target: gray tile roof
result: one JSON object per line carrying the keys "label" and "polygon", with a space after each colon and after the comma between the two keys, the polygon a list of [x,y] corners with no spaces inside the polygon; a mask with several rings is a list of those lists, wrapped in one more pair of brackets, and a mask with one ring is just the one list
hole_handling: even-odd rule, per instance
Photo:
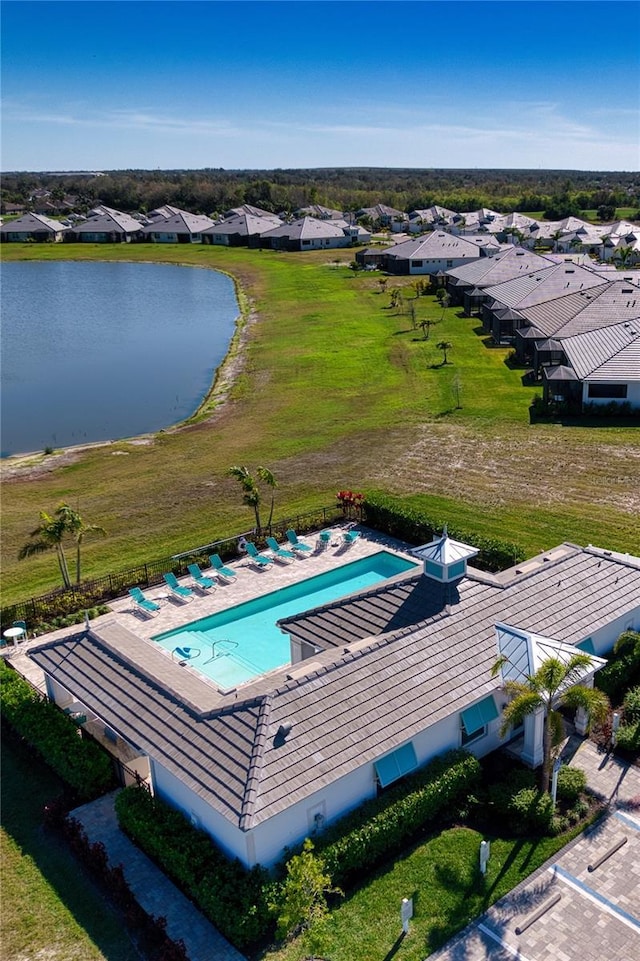
{"label": "gray tile roof", "polygon": [[40,214],[29,212],[16,219],[0,225],[0,232],[5,233],[41,232],[56,233],[64,233],[69,228],[57,220],[52,219]]}
{"label": "gray tile roof", "polygon": [[183,211],[179,211],[161,220],[157,220],[143,228],[143,234],[162,233],[180,233],[199,234],[208,229],[214,226],[214,221],[209,217],[202,215],[198,215]]}
{"label": "gray tile roof", "polygon": [[385,253],[386,257],[395,260],[435,259],[478,259],[480,255],[479,246],[467,238],[442,231],[435,231],[421,237],[405,241],[387,249]]}
{"label": "gray tile roof", "polygon": [[282,220],[275,215],[261,216],[250,214],[240,214],[226,219],[209,227],[203,231],[206,235],[230,235],[249,236],[262,234],[269,230],[282,225]]}
{"label": "gray tile roof", "polygon": [[620,380],[640,382],[640,310],[635,320],[572,336],[562,341],[562,348],[579,379],[593,381],[616,381]]}
{"label": "gray tile roof", "polygon": [[599,286],[604,286],[607,282],[606,278],[586,267],[569,263],[561,263],[506,282],[485,288],[485,294],[502,304],[522,310],[530,306],[565,296],[569,293]]}
{"label": "gray tile roof", "polygon": [[526,320],[547,335],[562,338],[616,324],[634,318],[640,314],[640,287],[629,281],[612,279],[605,285],[578,291],[557,299],[528,307],[521,308],[520,312]]}
{"label": "gray tile roof", "polygon": [[292,240],[334,238],[344,237],[344,230],[329,220],[319,220],[309,217],[304,217],[292,223],[286,223],[264,232],[262,236],[266,238],[288,238]]}
{"label": "gray tile roof", "polygon": [[[498,687],[489,672],[496,657],[495,623],[499,621],[572,644],[640,603],[640,562],[606,555],[593,549],[564,545],[546,556],[496,576],[474,572],[448,589],[419,575],[398,576],[388,583],[282,623],[293,635],[313,641],[319,649],[310,661],[272,674],[225,697],[140,639],[135,643],[106,625],[32,649],[35,662],[127,740],[147,752],[237,826],[248,829],[396,747],[439,720],[461,710]],[[283,739],[277,737],[278,727],[291,722],[291,733]]]}
{"label": "gray tile roof", "polygon": [[484,258],[476,263],[463,265],[447,271],[447,277],[461,281],[463,286],[467,285],[483,287],[503,282],[538,269],[550,266],[550,260],[523,248],[513,246],[489,259]]}

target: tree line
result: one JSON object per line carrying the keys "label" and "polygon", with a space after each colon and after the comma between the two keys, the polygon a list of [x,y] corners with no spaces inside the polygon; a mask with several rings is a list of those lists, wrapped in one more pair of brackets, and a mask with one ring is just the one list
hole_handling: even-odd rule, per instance
{"label": "tree line", "polygon": [[405,212],[437,204],[458,211],[488,207],[501,213],[543,211],[548,219],[558,219],[587,210],[604,208],[614,216],[616,207],[640,208],[640,174],[629,172],[446,169],[338,168],[255,170],[229,170],[209,168],[198,170],[109,170],[98,175],[25,172],[3,173],[1,202],[28,205],[34,190],[50,190],[53,201],[61,204],[68,195],[75,199],[74,209],[83,214],[98,202],[128,212],[146,212],[167,204],[207,215],[218,215],[246,203],[277,213],[290,213],[313,203],[349,212],[381,203]]}

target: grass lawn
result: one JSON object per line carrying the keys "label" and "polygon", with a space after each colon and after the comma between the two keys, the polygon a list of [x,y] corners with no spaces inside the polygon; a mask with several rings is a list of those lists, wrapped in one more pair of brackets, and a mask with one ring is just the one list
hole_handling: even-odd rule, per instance
{"label": "grass lawn", "polygon": [[104,900],[63,843],[42,828],[42,811],[45,803],[61,793],[61,784],[45,765],[35,760],[10,738],[4,737],[2,747],[2,827],[0,831],[0,860],[2,871],[2,892],[0,926],[0,942],[4,959],[45,959],[49,961],[139,961],[139,956],[123,929],[122,920]]}
{"label": "grass lawn", "polygon": [[[84,576],[97,575],[202,544],[251,526],[253,513],[242,505],[238,484],[226,474],[232,464],[267,465],[277,477],[276,517],[332,503],[336,490],[347,487],[420,497],[445,511],[447,521],[518,543],[531,554],[567,539],[639,553],[640,453],[637,427],[529,424],[528,407],[536,389],[521,386],[522,372],[506,365],[508,349],[492,347],[477,329],[477,320],[464,318],[455,307],[442,310],[433,297],[414,298],[411,277],[389,278],[389,285],[404,289],[404,310],[391,309],[389,291],[381,293],[377,272],[351,272],[352,251],[314,252],[302,255],[183,245],[6,245],[3,260],[36,259],[149,260],[200,265],[224,270],[235,278],[245,313],[236,345],[209,403],[186,427],[157,433],[138,442],[124,440],[93,449],[5,461],[1,466],[3,509],[3,604],[58,587],[57,565],[53,552],[17,562],[17,555],[43,510],[50,512],[66,500],[89,522],[106,528],[108,537],[83,542]],[[437,321],[427,341],[411,321],[410,304],[417,318]],[[438,341],[452,343],[446,366]]]}
{"label": "grass lawn", "polygon": [[[316,938],[302,936],[280,950],[262,953],[260,961],[298,961],[314,953],[335,961],[368,961],[393,957],[401,961],[419,961],[441,946],[468,923],[532,873],[566,844],[569,837],[534,840],[493,838],[486,877],[482,878],[477,868],[480,841],[487,837],[467,828],[459,827],[445,831],[417,846],[408,854],[340,904]],[[401,942],[400,904],[404,897],[414,899],[414,914],[409,933]]]}

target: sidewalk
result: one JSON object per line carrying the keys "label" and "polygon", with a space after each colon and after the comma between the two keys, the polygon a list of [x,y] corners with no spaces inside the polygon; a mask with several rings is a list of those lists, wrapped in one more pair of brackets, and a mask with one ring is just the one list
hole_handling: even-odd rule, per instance
{"label": "sidewalk", "polygon": [[167,932],[174,941],[183,940],[190,961],[245,961],[244,956],[228,943],[218,931],[166,877],[120,830],[114,808],[114,802],[117,792],[113,792],[95,801],[75,809],[71,814],[82,826],[90,842],[103,842],[111,865],[122,865],[126,880],[140,905],[152,916],[165,918],[167,922]]}
{"label": "sidewalk", "polygon": [[588,787],[608,804],[609,811],[606,817],[576,839],[433,955],[428,961],[543,961],[633,961],[640,958],[640,768],[629,765],[599,750],[592,742],[572,735],[563,749],[564,762],[586,771]]}

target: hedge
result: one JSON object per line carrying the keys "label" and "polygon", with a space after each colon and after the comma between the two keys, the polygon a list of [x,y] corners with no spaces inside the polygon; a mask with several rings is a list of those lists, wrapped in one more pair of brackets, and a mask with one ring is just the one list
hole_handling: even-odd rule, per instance
{"label": "hedge", "polygon": [[334,884],[343,887],[357,877],[367,873],[376,864],[397,853],[423,829],[445,812],[451,814],[457,804],[469,794],[480,780],[481,767],[477,759],[461,748],[444,754],[378,797],[367,802],[334,824],[314,840],[316,853],[322,857]]}
{"label": "hedge", "polygon": [[260,941],[271,932],[271,920],[267,904],[268,874],[261,866],[248,870],[237,860],[231,860],[219,849],[207,833],[194,827],[181,813],[142,789],[132,786],[120,792],[116,798],[115,806],[120,825],[125,832],[177,885],[203,912],[228,940],[241,949]]}
{"label": "hedge", "polygon": [[479,549],[479,554],[471,561],[476,568],[492,572],[503,570],[523,561],[526,556],[525,551],[514,543],[480,536],[475,532],[451,525],[446,517],[429,515],[405,504],[401,500],[386,495],[374,493],[367,494],[364,506],[364,517],[367,524],[380,531],[413,544],[420,545],[440,536],[446,525],[450,536]]}
{"label": "hedge", "polygon": [[38,752],[43,759],[82,800],[94,798],[104,793],[113,786],[114,776],[111,761],[105,752],[94,742],[83,738],[79,727],[57,707],[42,697],[22,678],[0,659],[0,714],[13,730]]}
{"label": "hedge", "polygon": [[[121,828],[184,892],[228,939],[240,950],[251,946],[273,935],[273,915],[267,905],[277,899],[278,881],[260,866],[248,870],[237,860],[228,859],[207,833],[192,826],[183,814],[141,788],[131,786],[120,792],[116,799],[116,810]],[[454,750],[438,758],[379,797],[365,803],[314,839],[315,853],[321,857],[334,884],[361,877],[384,858],[400,853],[404,845],[442,813],[451,814],[456,804],[479,782],[480,763],[464,750]],[[277,868],[278,876],[285,876],[287,864],[284,860]]]}

